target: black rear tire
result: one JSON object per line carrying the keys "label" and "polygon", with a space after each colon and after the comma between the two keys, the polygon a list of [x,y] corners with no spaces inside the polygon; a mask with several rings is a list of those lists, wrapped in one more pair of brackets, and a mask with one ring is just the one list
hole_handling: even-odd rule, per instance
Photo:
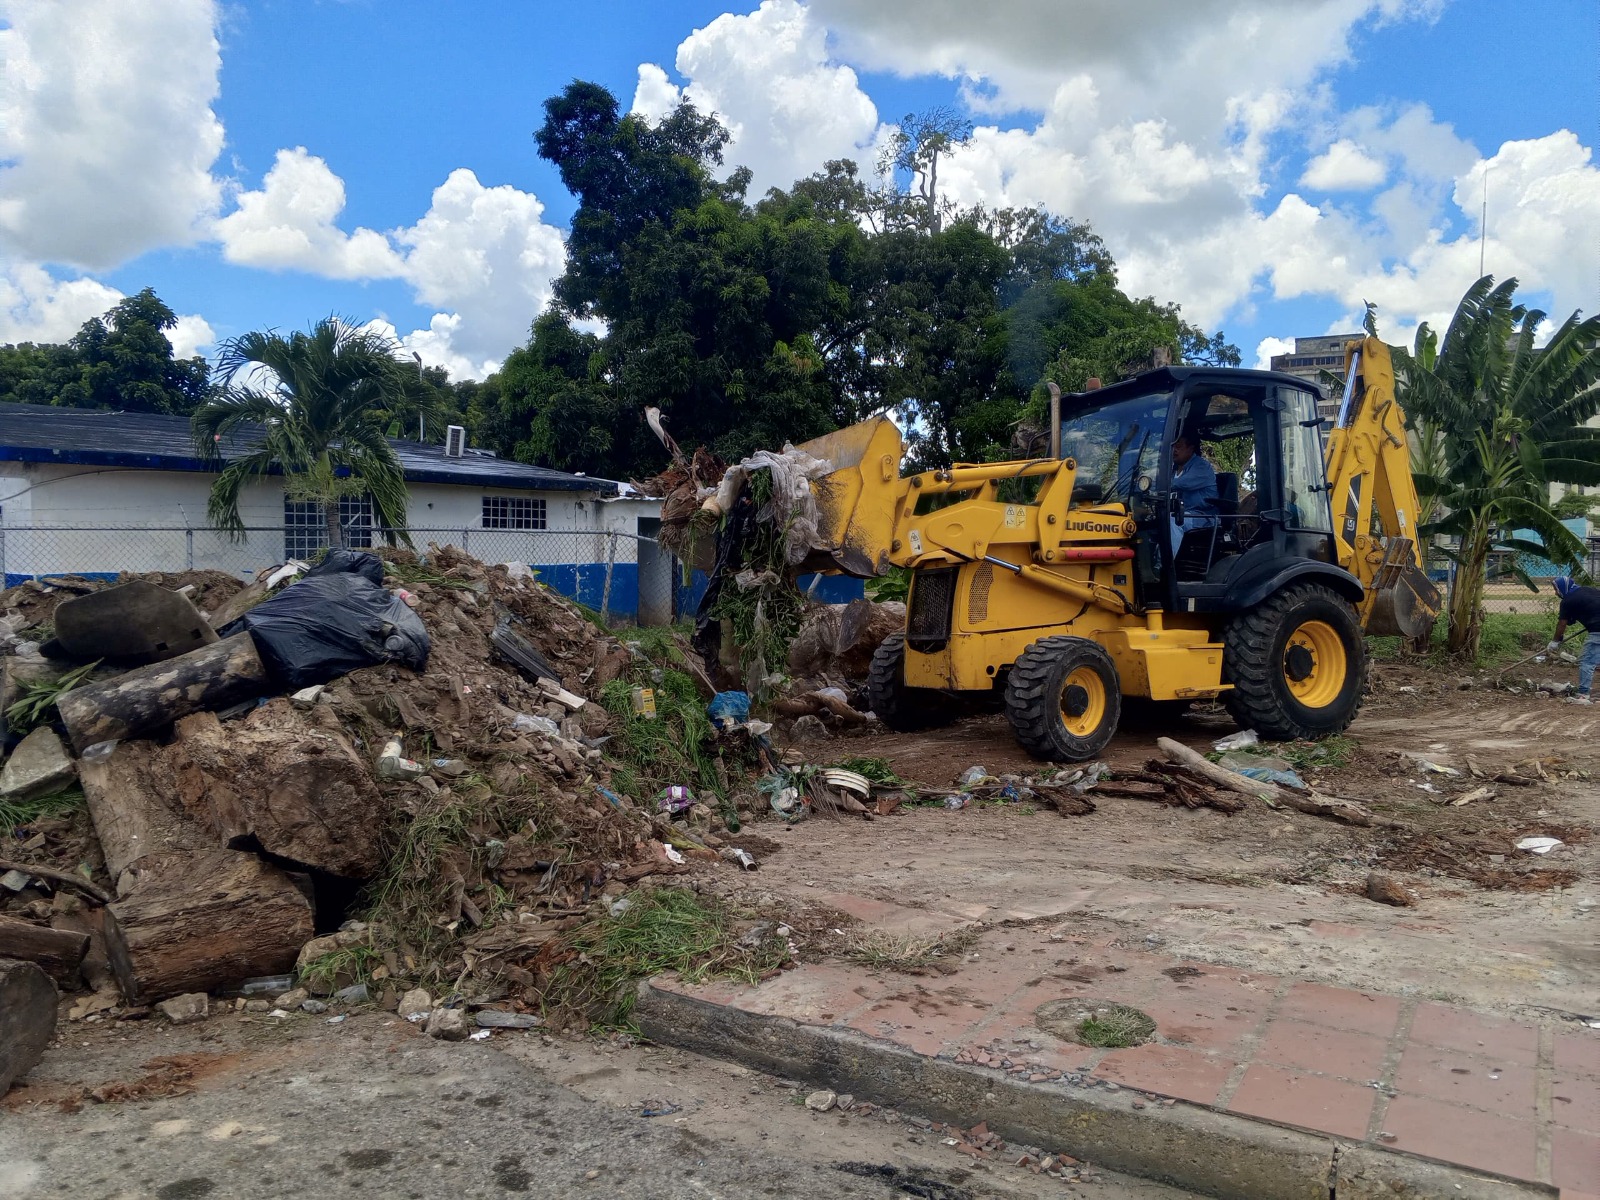
{"label": "black rear tire", "polygon": [[1226,710],[1242,728],[1252,728],[1267,740],[1321,739],[1344,731],[1355,717],[1361,703],[1368,666],[1365,639],[1354,609],[1345,599],[1324,585],[1306,583],[1288,587],[1231,620],[1224,634],[1224,678],[1235,686],[1222,695]]}
{"label": "black rear tire", "polygon": [[1006,687],[1007,714],[1019,743],[1033,756],[1050,761],[1071,762],[1091,760],[1103,750],[1117,730],[1121,709],[1120,681],[1113,660],[1099,644],[1084,638],[1059,635],[1034,642],[1018,657],[1010,672]]}
{"label": "black rear tire", "polygon": [[874,653],[869,670],[867,690],[872,710],[885,727],[900,732],[914,732],[942,725],[953,719],[955,708],[939,690],[906,686],[904,679],[905,634],[893,633],[883,641]]}

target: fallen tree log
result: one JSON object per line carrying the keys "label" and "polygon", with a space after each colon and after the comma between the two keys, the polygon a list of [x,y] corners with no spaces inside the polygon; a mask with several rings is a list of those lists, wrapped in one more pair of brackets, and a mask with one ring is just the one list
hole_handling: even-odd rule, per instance
{"label": "fallen tree log", "polygon": [[1157,738],[1157,745],[1170,760],[1193,770],[1218,785],[1243,796],[1262,798],[1311,815],[1326,816],[1354,826],[1368,827],[1405,828],[1404,824],[1376,817],[1363,806],[1352,801],[1313,792],[1301,793],[1269,782],[1253,780],[1210,762],[1197,752],[1168,738]]}
{"label": "fallen tree log", "polygon": [[0,959],[0,1096],[4,1095],[14,1081],[23,1076],[38,1062],[56,1030],[58,991],[45,972],[33,963]]}
{"label": "fallen tree log", "polygon": [[294,967],[300,947],[314,935],[311,904],[284,871],[248,853],[224,850],[148,855],[130,868],[127,894],[107,908],[106,939],[111,965],[126,999],[141,1005],[186,992],[212,992],[236,985],[247,978],[285,973]]}
{"label": "fallen tree log", "polygon": [[0,917],[0,957],[35,963],[59,984],[76,984],[79,968],[89,947],[90,937],[84,933],[41,926],[7,917]]}
{"label": "fallen tree log", "polygon": [[216,838],[180,806],[175,787],[179,763],[179,751],[150,741],[135,741],[118,744],[109,756],[79,760],[80,780],[109,875],[115,884],[130,865],[148,854],[216,848]]}
{"label": "fallen tree log", "polygon": [[268,692],[270,685],[251,635],[247,631],[168,660],[132,671],[103,683],[81,686],[61,696],[56,705],[78,754],[96,743],[132,738],[159,730],[194,712],[222,709]]}

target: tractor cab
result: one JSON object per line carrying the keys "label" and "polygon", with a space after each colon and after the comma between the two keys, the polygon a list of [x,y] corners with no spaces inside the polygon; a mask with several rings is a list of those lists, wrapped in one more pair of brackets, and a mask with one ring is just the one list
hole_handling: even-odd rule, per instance
{"label": "tractor cab", "polygon": [[1078,462],[1073,506],[1123,505],[1137,523],[1134,576],[1140,608],[1209,613],[1237,612],[1299,574],[1327,575],[1337,591],[1358,598],[1361,584],[1337,565],[1316,388],[1291,376],[1252,371],[1174,367],[1149,372],[1114,386],[1063,398],[1061,454]]}

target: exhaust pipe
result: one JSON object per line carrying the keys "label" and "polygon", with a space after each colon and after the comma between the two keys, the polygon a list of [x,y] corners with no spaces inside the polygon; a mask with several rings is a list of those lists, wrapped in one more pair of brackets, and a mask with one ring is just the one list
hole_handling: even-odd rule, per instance
{"label": "exhaust pipe", "polygon": [[1050,396],[1050,458],[1055,459],[1061,458],[1061,390],[1054,381],[1048,381],[1047,386]]}

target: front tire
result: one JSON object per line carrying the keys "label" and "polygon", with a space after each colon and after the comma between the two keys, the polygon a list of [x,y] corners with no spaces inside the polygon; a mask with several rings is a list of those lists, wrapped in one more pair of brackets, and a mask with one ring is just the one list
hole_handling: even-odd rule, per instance
{"label": "front tire", "polygon": [[1120,681],[1111,658],[1099,644],[1081,637],[1055,636],[1033,643],[1018,657],[1009,674],[1006,689],[1007,714],[1019,743],[1033,756],[1050,761],[1073,762],[1091,760],[1103,750],[1116,731],[1121,711]]}
{"label": "front tire", "polygon": [[941,703],[942,693],[934,689],[909,687],[904,681],[905,633],[889,634],[874,653],[869,670],[867,690],[873,712],[884,726],[897,732],[916,732],[947,723],[952,718],[953,708],[947,698]]}
{"label": "front tire", "polygon": [[1267,740],[1321,739],[1341,732],[1353,721],[1361,703],[1368,663],[1364,638],[1356,613],[1350,604],[1326,586],[1308,583],[1286,588],[1250,611],[1235,615],[1224,633],[1224,671],[1233,688],[1222,696],[1227,711],[1242,728],[1252,728]]}

